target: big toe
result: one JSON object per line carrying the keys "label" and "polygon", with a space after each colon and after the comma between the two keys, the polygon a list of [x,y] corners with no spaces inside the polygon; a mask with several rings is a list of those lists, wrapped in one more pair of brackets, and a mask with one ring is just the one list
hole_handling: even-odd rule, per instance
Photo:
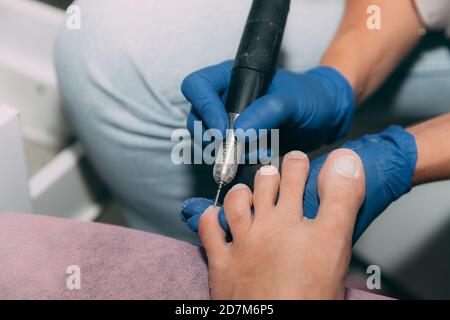
{"label": "big toe", "polygon": [[330,153],[320,172],[318,182],[318,190],[320,201],[320,205],[318,215],[319,223],[324,223],[329,225],[332,229],[352,234],[357,214],[364,200],[365,192],[365,177],[363,165],[361,159],[354,151],[347,149],[339,149]]}

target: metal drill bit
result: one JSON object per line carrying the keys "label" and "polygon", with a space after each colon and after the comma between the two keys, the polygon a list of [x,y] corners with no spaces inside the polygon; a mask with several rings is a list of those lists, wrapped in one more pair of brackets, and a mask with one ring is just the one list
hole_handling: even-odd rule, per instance
{"label": "metal drill bit", "polygon": [[[229,184],[235,177],[243,151],[244,145],[235,138],[234,130],[228,130],[226,140],[221,143],[218,150],[213,170],[213,175],[214,179],[219,187],[217,192],[215,204],[217,204],[218,199],[220,195],[221,190],[224,186]],[[228,113],[229,121],[230,125],[233,126],[235,120],[240,114]]]}
{"label": "metal drill bit", "polygon": [[222,187],[233,181],[237,173],[239,165],[244,163],[245,140],[237,139],[234,133],[234,123],[241,113],[254,101],[265,94],[272,80],[274,74],[291,1],[287,0],[254,0],[242,35],[231,74],[225,106],[229,120],[226,138],[217,151],[215,164],[213,170],[214,179],[219,186],[215,201],[216,206]]}
{"label": "metal drill bit", "polygon": [[218,188],[214,203],[214,207],[217,207],[218,202],[222,188],[223,188],[224,184],[223,182],[220,182]]}

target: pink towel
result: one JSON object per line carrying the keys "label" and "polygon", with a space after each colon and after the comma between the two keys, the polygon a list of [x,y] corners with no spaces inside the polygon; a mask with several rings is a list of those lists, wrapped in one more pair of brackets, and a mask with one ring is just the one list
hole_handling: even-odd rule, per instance
{"label": "pink towel", "polygon": [[[207,268],[204,257],[200,248],[191,244],[154,234],[104,224],[83,222],[45,216],[13,213],[0,213],[0,299],[209,299]],[[80,270],[80,289],[68,289],[66,281],[72,274],[66,272],[70,266],[78,266]],[[387,298],[357,290],[347,289],[347,299],[366,299],[370,300]]]}

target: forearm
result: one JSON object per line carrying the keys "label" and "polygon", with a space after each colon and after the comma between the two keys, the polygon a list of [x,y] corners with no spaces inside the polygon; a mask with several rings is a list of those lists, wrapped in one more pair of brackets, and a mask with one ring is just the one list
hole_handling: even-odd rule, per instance
{"label": "forearm", "polygon": [[418,154],[417,164],[413,180],[415,185],[440,180],[450,179],[450,113],[445,115],[444,115],[408,128],[407,131],[415,136]]}
{"label": "forearm", "polygon": [[[348,0],[343,19],[335,37],[322,59],[320,64],[330,66],[335,68],[345,75],[351,84],[357,97],[359,103],[372,94],[388,76],[415,45],[419,40],[422,23],[416,10],[413,0]],[[367,26],[367,8],[371,5],[378,5],[381,10],[381,30],[369,30]]]}

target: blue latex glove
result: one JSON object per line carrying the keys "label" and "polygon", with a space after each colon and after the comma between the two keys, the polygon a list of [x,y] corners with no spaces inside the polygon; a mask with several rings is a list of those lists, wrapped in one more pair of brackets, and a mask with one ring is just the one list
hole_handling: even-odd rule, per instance
{"label": "blue latex glove", "polygon": [[[279,69],[276,73],[266,95],[258,99],[244,110],[235,122],[234,129],[255,129],[258,133],[258,129],[280,129],[280,141],[287,143],[289,147],[305,150],[311,150],[320,146],[324,143],[331,143],[343,137],[348,131],[353,114],[355,97],[349,82],[335,69],[323,66],[311,70],[303,74],[298,74]],[[228,124],[228,119],[224,104],[226,92],[230,79],[233,62],[232,60],[191,73],[183,82],[181,88],[184,95],[192,104],[192,109],[188,119],[187,128],[193,133],[194,121],[202,120],[203,128],[215,128],[220,130],[224,137]],[[235,132],[238,138],[243,139],[242,130]],[[295,146],[290,147],[293,143],[286,140],[290,138],[295,138]]]}
{"label": "blue latex glove", "polygon": [[[415,169],[417,158],[417,149],[414,136],[398,126],[392,126],[378,134],[365,136],[357,140],[345,143],[342,147],[355,151],[361,158],[364,166],[366,183],[366,194],[364,203],[359,212],[354,231],[353,239],[355,243],[373,220],[380,214],[394,201],[412,189],[412,179]],[[304,196],[304,215],[311,219],[316,216],[319,205],[317,186],[317,181],[320,170],[328,155],[326,154],[311,162],[309,175]],[[199,198],[193,198],[185,201],[182,206],[181,218],[185,221],[190,229],[196,232],[198,231],[198,222],[204,210],[213,203],[209,199]],[[219,215],[220,224],[225,231],[229,231],[222,208]]]}

